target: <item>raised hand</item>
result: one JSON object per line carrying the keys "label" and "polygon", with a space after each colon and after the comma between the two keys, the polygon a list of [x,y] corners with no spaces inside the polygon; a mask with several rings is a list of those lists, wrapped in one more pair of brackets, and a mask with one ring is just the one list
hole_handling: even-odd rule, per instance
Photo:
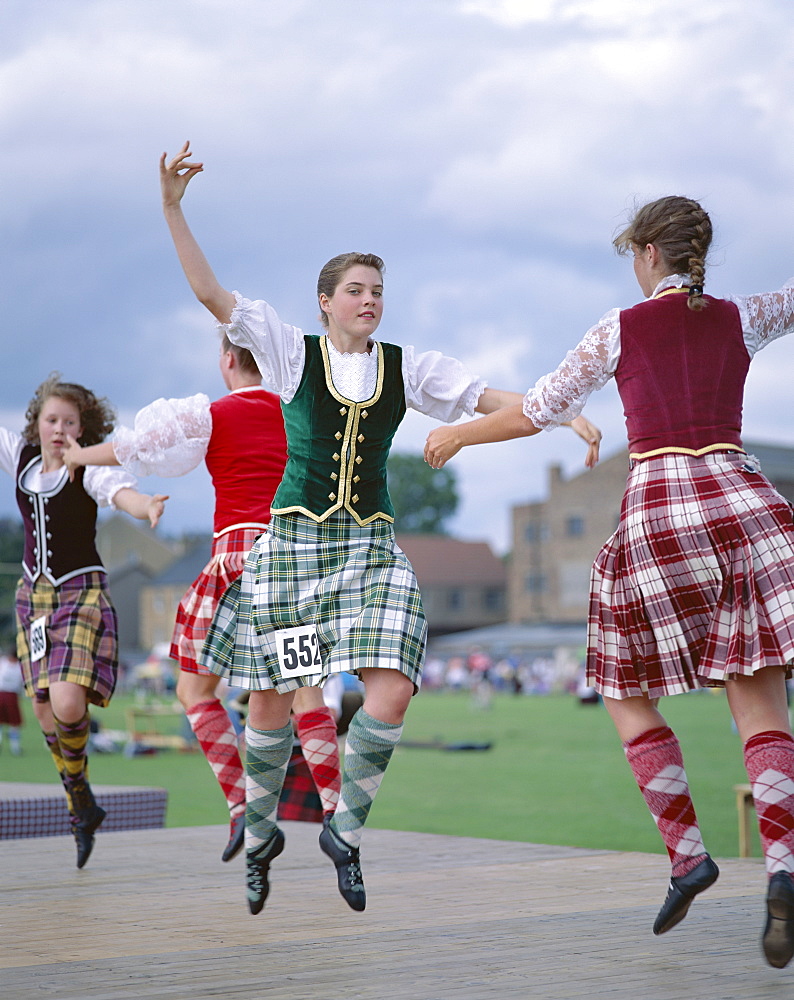
{"label": "raised hand", "polygon": [[175,206],[180,203],[189,182],[196,174],[203,171],[203,163],[188,162],[191,155],[189,142],[185,142],[180,152],[166,163],[167,153],[162,153],[160,160],[160,175],[162,198],[164,207]]}
{"label": "raised hand", "polygon": [[63,451],[62,455],[64,463],[68,471],[70,480],[74,481],[75,472],[77,468],[84,464],[81,459],[82,448],[78,443],[71,435],[66,434],[67,446]]}

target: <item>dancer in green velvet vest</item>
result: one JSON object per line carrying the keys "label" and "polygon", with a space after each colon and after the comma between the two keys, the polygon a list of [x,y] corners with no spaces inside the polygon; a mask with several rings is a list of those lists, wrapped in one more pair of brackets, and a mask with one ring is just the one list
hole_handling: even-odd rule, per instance
{"label": "dancer in green velvet vest", "polygon": [[[246,738],[247,805],[246,818],[247,897],[251,913],[259,913],[268,894],[269,864],[283,851],[284,837],[274,820],[292,742],[289,712],[297,688],[320,685],[334,671],[356,671],[365,684],[365,701],[349,725],[338,807],[323,825],[319,845],[336,867],[339,892],[355,911],[366,907],[359,852],[363,826],[401,732],[405,713],[420,684],[427,628],[414,572],[394,539],[394,515],[386,484],[386,461],[393,436],[408,406],[445,422],[520,402],[518,394],[490,389],[455,359],[374,341],[383,310],[383,261],[373,254],[345,253],[322,267],[316,292],[326,333],[317,338],[281,321],[270,304],[228,291],[219,284],[185,221],[180,203],[186,187],[203,165],[190,162],[188,144],[169,162],[161,157],[163,208],[182,266],[195,294],[221,324],[230,341],[253,352],[265,380],[281,396],[289,453],[284,478],[273,502],[270,528],[254,545],[240,581],[225,595],[213,622],[201,662],[237,686],[251,690]],[[594,447],[600,434],[584,419],[574,428]]]}

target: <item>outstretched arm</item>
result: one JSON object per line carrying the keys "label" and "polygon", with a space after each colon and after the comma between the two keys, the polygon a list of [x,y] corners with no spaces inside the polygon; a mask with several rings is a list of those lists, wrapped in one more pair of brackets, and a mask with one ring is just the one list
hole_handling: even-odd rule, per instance
{"label": "outstretched arm", "polygon": [[462,447],[475,444],[497,442],[536,434],[541,431],[524,414],[521,402],[490,411],[487,416],[461,424],[437,427],[428,435],[424,453],[425,460],[432,468],[441,469]]}
{"label": "outstretched arm", "polygon": [[182,267],[190,285],[199,301],[222,323],[229,323],[235,303],[234,295],[221,286],[186,222],[181,205],[181,201],[188,184],[195,175],[203,170],[203,164],[189,162],[190,152],[187,141],[179,153],[167,163],[165,152],[160,159],[160,175],[163,211]]}
{"label": "outstretched arm", "polygon": [[141,520],[148,520],[152,528],[156,527],[164,511],[165,503],[168,499],[168,495],[149,495],[141,493],[131,487],[123,487],[116,492],[113,498],[113,502],[117,508],[122,510],[134,517]]}
{"label": "outstretched arm", "polygon": [[[464,446],[482,443],[493,443],[536,434],[541,431],[523,412],[523,406],[521,402],[490,411],[487,416],[458,425],[436,427],[428,436],[424,453],[425,461],[433,468],[440,469]],[[590,469],[598,462],[601,431],[583,416],[579,416],[567,424],[589,445],[585,463]]]}
{"label": "outstretched arm", "polygon": [[90,465],[103,466],[116,466],[120,465],[113,448],[112,442],[108,440],[95,445],[87,446],[82,446],[71,436],[67,435],[67,447],[63,453],[63,458],[71,480],[77,467]]}

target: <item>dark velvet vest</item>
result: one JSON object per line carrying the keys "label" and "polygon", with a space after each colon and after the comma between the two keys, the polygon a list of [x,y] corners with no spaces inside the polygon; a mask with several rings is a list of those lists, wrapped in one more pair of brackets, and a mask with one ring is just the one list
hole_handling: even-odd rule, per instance
{"label": "dark velvet vest", "polygon": [[282,406],[287,436],[288,459],[283,478],[273,502],[272,513],[299,512],[317,521],[325,520],[334,511],[345,509],[361,526],[377,519],[393,521],[394,513],[386,484],[386,464],[393,437],[406,411],[401,348],[388,344],[378,343],[378,372],[375,390],[371,398],[360,403],[351,401],[340,395],[333,385],[326,338],[305,335],[306,359],[301,381],[294,398]]}
{"label": "dark velvet vest", "polygon": [[104,571],[95,543],[97,505],[82,486],[84,468],[77,469],[74,482],[70,481],[65,469],[52,492],[32,493],[22,485],[25,474],[41,458],[40,446],[24,445],[17,470],[16,498],[25,529],[23,569],[29,579],[34,580],[41,574],[57,587],[73,576],[92,571]]}
{"label": "dark velvet vest", "polygon": [[703,449],[715,444],[727,444],[741,448],[741,423],[744,386],[750,360],[743,338],[738,308],[733,303],[707,296],[708,307],[696,313],[687,307],[686,291],[666,293],[620,312],[620,336],[621,352],[615,377],[623,404],[631,454],[642,454],[661,448]]}

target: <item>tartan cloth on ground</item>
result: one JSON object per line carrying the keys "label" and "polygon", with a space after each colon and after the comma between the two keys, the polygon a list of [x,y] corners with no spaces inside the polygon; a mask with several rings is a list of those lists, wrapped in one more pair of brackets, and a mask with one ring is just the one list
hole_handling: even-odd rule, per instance
{"label": "tartan cloth on ground", "polygon": [[741,453],[721,452],[699,457],[669,454],[637,463],[630,473],[618,529],[597,554],[591,577],[587,675],[589,684],[608,697],[659,696],[681,693],[702,685],[719,686],[734,674],[749,675],[766,666],[790,664],[794,658],[794,529],[791,507],[759,472],[757,460]]}
{"label": "tartan cloth on ground", "polygon": [[336,671],[355,671],[370,667],[398,669],[419,688],[426,640],[426,623],[415,575],[404,553],[396,546],[392,524],[381,520],[361,527],[341,510],[320,523],[299,515],[274,515],[268,530],[253,547],[243,573],[222,598],[199,662],[214,672],[225,675],[232,686],[258,690],[275,688],[282,693],[305,685],[304,677],[281,679],[273,631],[303,625],[317,625],[323,678]]}
{"label": "tartan cloth on ground", "polygon": [[[91,572],[71,578],[56,588],[41,575],[33,586],[25,577],[20,581],[16,595],[17,633],[17,651],[23,670],[26,694],[47,700],[49,684],[54,681],[67,681],[86,687],[89,701],[100,706],[107,705],[113,693],[117,678],[117,617],[108,592],[105,573]],[[46,616],[47,652],[44,658],[31,663],[29,652],[29,632],[31,623],[41,616]]]}
{"label": "tartan cloth on ground", "polygon": [[239,574],[227,565],[226,555],[234,553],[248,553],[256,539],[265,528],[234,528],[214,538],[210,560],[182,598],[177,610],[175,627],[169,655],[178,662],[181,669],[191,673],[210,674],[208,670],[197,663],[198,659],[220,599]]}
{"label": "tartan cloth on ground", "polygon": [[287,770],[277,809],[277,819],[282,820],[293,820],[318,823],[322,821],[323,812],[319,795],[299,744],[293,746],[292,755],[288,763]]}

